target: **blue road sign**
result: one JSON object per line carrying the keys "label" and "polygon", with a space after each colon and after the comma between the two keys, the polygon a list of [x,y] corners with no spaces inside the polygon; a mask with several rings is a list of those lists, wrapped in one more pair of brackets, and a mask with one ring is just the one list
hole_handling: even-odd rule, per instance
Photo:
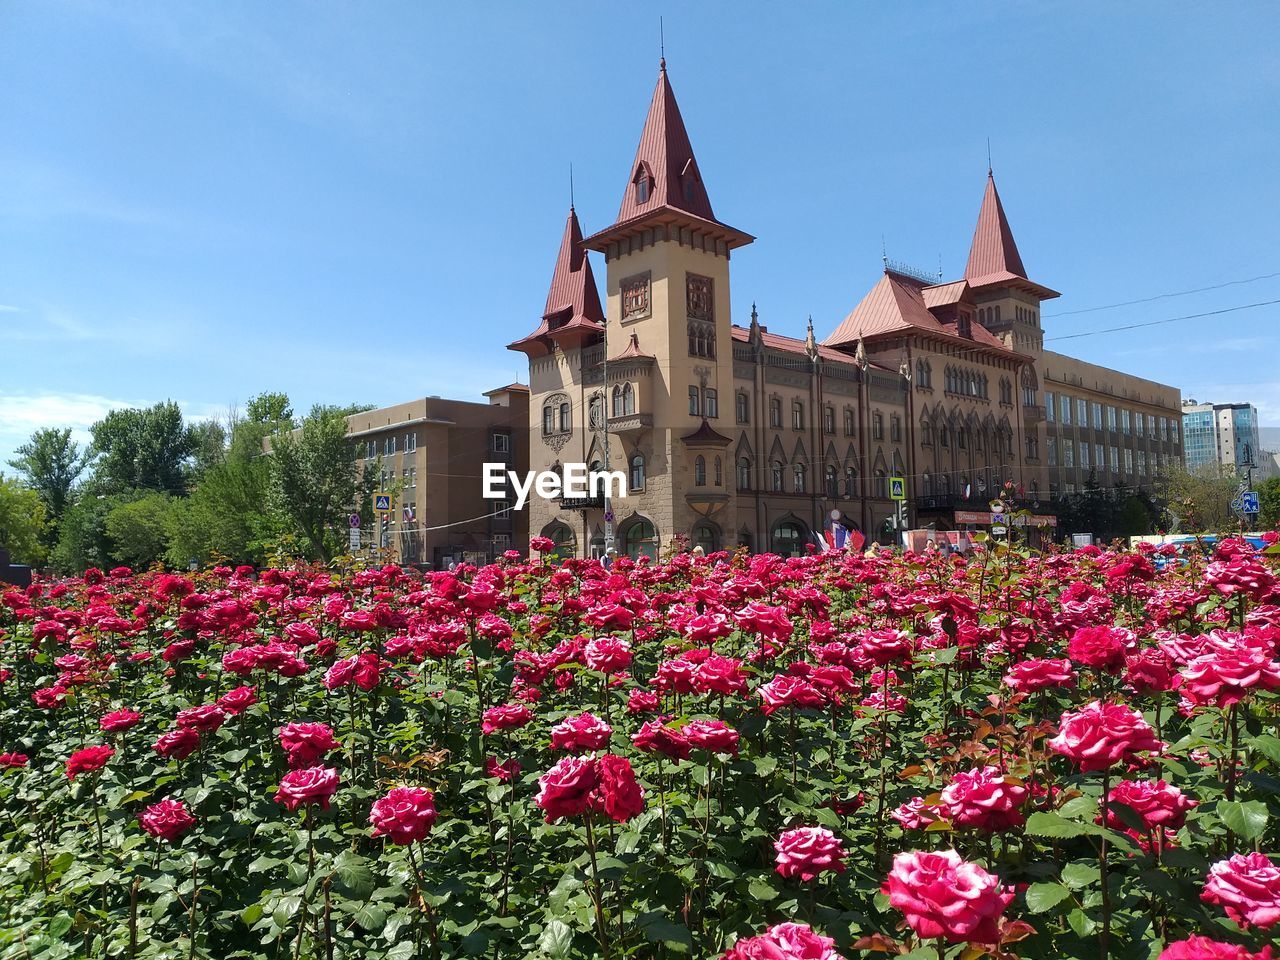
{"label": "blue road sign", "polygon": [[373,508],[377,511],[389,511],[392,509],[391,502],[391,496],[388,494],[376,494]]}
{"label": "blue road sign", "polygon": [[353,529],[358,530],[361,524],[360,515],[352,513],[354,514],[349,515],[349,527]]}
{"label": "blue road sign", "polygon": [[1259,495],[1257,491],[1244,491],[1241,495],[1241,504],[1242,512],[1249,514],[1256,514],[1260,512]]}

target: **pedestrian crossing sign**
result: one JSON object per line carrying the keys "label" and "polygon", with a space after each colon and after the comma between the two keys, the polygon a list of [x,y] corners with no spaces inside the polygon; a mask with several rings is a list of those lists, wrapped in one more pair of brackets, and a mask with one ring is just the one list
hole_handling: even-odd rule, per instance
{"label": "pedestrian crossing sign", "polygon": [[374,507],[375,511],[383,512],[387,512],[392,509],[391,500],[391,495],[387,493],[376,493],[374,500]]}
{"label": "pedestrian crossing sign", "polygon": [[905,479],[902,477],[889,477],[889,495],[891,500],[898,501],[903,501],[906,499],[905,492]]}

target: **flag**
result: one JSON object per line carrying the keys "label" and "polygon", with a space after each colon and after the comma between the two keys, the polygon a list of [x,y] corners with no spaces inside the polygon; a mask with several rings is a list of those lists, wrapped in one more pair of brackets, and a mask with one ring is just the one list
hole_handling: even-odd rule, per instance
{"label": "flag", "polygon": [[865,537],[859,530],[850,530],[848,534],[847,545],[849,550],[856,552],[861,551],[865,543]]}

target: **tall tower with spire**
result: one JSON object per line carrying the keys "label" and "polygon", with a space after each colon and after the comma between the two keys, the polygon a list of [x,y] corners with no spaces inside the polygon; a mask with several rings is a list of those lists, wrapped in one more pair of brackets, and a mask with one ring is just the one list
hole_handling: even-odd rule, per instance
{"label": "tall tower with spire", "polygon": [[1058,297],[1058,292],[1029,279],[1015,241],[994,180],[993,171],[989,168],[985,190],[964,274],[978,306],[978,320],[990,331],[1000,337],[1013,349],[1023,354],[1038,355],[1043,348],[1043,331],[1040,324],[1040,306],[1042,301]]}
{"label": "tall tower with spire", "polygon": [[730,439],[715,428],[732,415],[733,375],[729,264],[732,251],[752,242],[753,236],[717,220],[663,60],[636,153],[627,175],[615,223],[586,239],[586,246],[605,255],[610,352],[630,339],[655,358],[648,410],[640,411],[651,425],[616,433],[627,464],[642,464],[643,480],[616,509],[621,550],[626,548],[629,525],[644,522],[663,545],[675,534],[699,534],[707,542],[732,547],[736,516]]}

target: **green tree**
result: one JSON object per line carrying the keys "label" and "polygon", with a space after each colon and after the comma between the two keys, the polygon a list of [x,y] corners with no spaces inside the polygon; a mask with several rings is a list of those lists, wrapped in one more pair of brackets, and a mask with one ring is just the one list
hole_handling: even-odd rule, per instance
{"label": "green tree", "polygon": [[279,432],[293,429],[297,426],[288,396],[279,392],[267,392],[252,397],[247,403],[244,417],[233,421],[230,459],[249,460],[262,456],[264,452],[264,441]]}
{"label": "green tree", "polygon": [[352,508],[362,508],[371,495],[379,478],[377,469],[360,470],[355,444],[347,437],[346,408],[316,405],[296,431],[279,431],[272,440],[271,474],[273,502],[303,542],[308,555],[328,561],[339,547],[338,534],[346,529],[344,518]]}
{"label": "green tree", "polygon": [[112,411],[91,427],[93,441],[91,449],[94,456],[94,486],[102,493],[115,494],[133,490],[148,490],[179,495],[185,492],[189,462],[196,449],[197,441],[190,427],[184,423],[180,408],[171,400],[143,409],[133,408]]}
{"label": "green tree", "polygon": [[202,564],[217,558],[246,563],[260,563],[266,558],[266,544],[283,531],[283,526],[270,509],[270,464],[267,458],[245,461],[231,459],[210,469],[189,497],[173,501],[168,520],[169,545],[166,556],[171,565],[184,568],[193,560]]}
{"label": "green tree", "polygon": [[1171,468],[1159,479],[1159,498],[1168,517],[1170,532],[1194,533],[1221,533],[1239,529],[1239,520],[1229,507],[1239,488],[1239,479],[1231,468],[1210,464],[1193,473],[1180,468]]}
{"label": "green tree", "polygon": [[138,569],[146,568],[162,557],[168,545],[167,518],[172,504],[168,494],[150,492],[132,500],[115,505],[105,516],[105,530],[111,549],[111,561]]}
{"label": "green tree", "polygon": [[87,455],[71,437],[71,429],[43,428],[34,432],[29,440],[17,448],[15,458],[8,462],[19,474],[29,488],[37,492],[52,523],[56,524],[70,504],[73,494],[74,485],[86,466]]}
{"label": "green tree", "polygon": [[224,461],[227,453],[227,430],[216,420],[211,419],[197,422],[189,426],[193,445],[192,458],[192,473],[195,478],[201,477],[209,470]]}
{"label": "green tree", "polygon": [[1277,529],[1280,525],[1280,477],[1271,477],[1262,483],[1259,488],[1260,511],[1258,522],[1260,529],[1265,530]]}
{"label": "green tree", "polygon": [[13,560],[35,566],[42,564],[46,558],[46,549],[42,540],[46,524],[45,506],[38,491],[0,473],[0,546],[8,549]]}
{"label": "green tree", "polygon": [[112,564],[111,544],[107,536],[105,523],[107,515],[120,500],[90,492],[80,497],[63,516],[56,545],[52,557],[54,567],[64,574],[80,573],[89,567],[109,568]]}

